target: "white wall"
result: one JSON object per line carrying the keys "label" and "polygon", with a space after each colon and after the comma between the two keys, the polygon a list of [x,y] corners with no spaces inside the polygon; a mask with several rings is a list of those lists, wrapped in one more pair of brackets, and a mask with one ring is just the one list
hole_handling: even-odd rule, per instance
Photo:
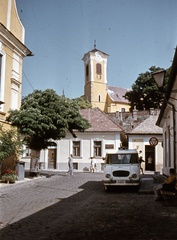
{"label": "white wall", "polygon": [[[72,152],[72,141],[80,141],[81,143],[81,148],[80,157],[73,157],[73,163],[77,163],[78,165],[78,171],[82,171],[86,169],[90,170],[90,164],[91,160],[90,157],[94,156],[93,149],[93,142],[96,141],[101,141],[102,143],[102,150],[101,157],[97,157],[96,160],[97,166],[97,170],[100,171],[102,170],[102,165],[104,162],[102,158],[105,157],[107,151],[108,152],[117,150],[120,146],[120,134],[118,133],[111,133],[107,132],[95,133],[97,132],[91,133],[87,133],[89,132],[82,133],[78,132],[77,134],[77,138],[72,138],[71,134],[67,134],[66,138],[57,141],[57,150],[56,169],[57,169],[61,171],[67,171],[68,169],[68,156],[73,153]],[[45,169],[47,169],[47,150],[45,150],[42,155],[45,163]],[[110,144],[114,145],[114,149],[105,149],[105,144]]]}
{"label": "white wall", "polygon": [[[150,145],[149,142],[149,141],[151,137],[155,137],[158,139],[158,143],[155,147],[155,161],[156,159],[155,166],[155,171],[161,172],[162,174],[163,168],[163,153],[162,140],[163,136],[155,135],[130,135],[129,138],[129,148],[132,149],[137,149],[139,153],[141,151],[143,152],[140,154],[139,155],[143,157],[144,161],[145,159],[145,147],[146,145]],[[145,163],[142,163],[142,167],[144,171],[145,169]]]}

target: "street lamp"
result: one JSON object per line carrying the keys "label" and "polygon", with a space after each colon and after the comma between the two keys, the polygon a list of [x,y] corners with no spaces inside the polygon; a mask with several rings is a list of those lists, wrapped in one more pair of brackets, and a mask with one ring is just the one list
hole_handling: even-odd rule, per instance
{"label": "street lamp", "polygon": [[164,81],[165,73],[166,71],[162,69],[156,72],[152,73],[152,77],[153,77],[160,91],[162,92],[163,87],[164,85]]}

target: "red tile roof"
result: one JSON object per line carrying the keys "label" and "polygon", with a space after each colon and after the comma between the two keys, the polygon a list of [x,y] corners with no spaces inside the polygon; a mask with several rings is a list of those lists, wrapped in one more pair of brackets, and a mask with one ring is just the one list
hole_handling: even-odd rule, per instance
{"label": "red tile roof", "polygon": [[91,128],[87,129],[86,132],[123,132],[123,129],[118,125],[102,111],[98,108],[94,108],[92,109],[81,109],[80,112],[82,116],[83,117],[88,120],[91,125]]}

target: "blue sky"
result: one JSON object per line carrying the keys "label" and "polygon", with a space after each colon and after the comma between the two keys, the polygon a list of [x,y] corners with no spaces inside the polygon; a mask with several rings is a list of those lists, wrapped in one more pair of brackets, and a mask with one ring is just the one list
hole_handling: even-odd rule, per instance
{"label": "blue sky", "polygon": [[84,94],[84,64],[82,60],[83,55],[94,48],[94,40],[96,40],[96,48],[108,54],[108,85],[130,88],[137,78],[139,74],[147,71],[152,66],[167,68],[171,65],[174,54],[174,49],[177,44],[177,0],[29,0],[16,0],[19,16],[25,28],[25,45],[34,53],[34,57],[25,57],[23,64],[23,82],[22,95],[25,96],[30,93],[35,89],[45,90],[49,88],[53,89],[61,96],[64,88],[66,98],[75,98]]}

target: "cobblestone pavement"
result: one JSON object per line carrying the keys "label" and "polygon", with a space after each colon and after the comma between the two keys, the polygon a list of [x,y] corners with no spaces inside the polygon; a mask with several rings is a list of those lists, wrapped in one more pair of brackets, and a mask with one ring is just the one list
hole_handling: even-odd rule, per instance
{"label": "cobblestone pavement", "polygon": [[134,191],[130,189],[122,189],[118,188],[109,192],[105,192],[101,181],[102,177],[102,173],[75,173],[74,176],[65,176],[64,173],[58,173],[48,178],[44,177],[40,177],[34,180],[21,182],[10,185],[1,186],[0,191],[0,204],[1,208],[0,217],[1,225],[0,238],[4,240],[14,240],[18,239],[27,240],[37,239],[40,240],[70,240],[68,239],[77,240],[116,239],[122,240],[126,239],[147,240],[162,240],[168,239],[172,240],[177,239],[177,229],[176,225],[177,219],[177,206],[176,202],[168,199],[163,202],[155,202],[152,193],[152,178],[144,178],[142,185],[139,192]]}

